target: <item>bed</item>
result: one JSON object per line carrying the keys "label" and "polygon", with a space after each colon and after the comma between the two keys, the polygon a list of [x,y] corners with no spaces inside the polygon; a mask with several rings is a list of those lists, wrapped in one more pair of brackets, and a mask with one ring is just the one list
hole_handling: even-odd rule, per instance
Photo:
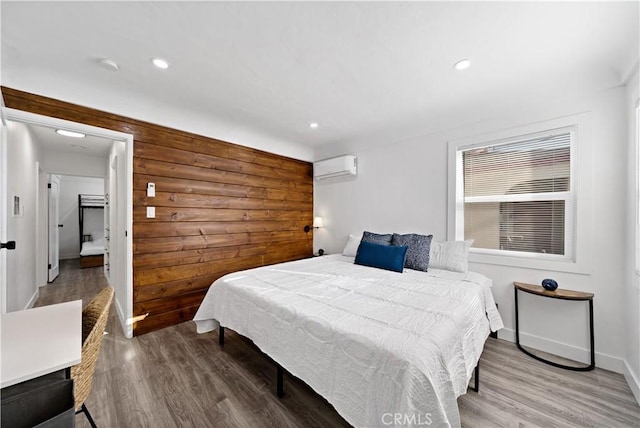
{"label": "bed", "polygon": [[81,268],[97,267],[103,266],[104,262],[105,245],[104,234],[104,212],[105,200],[104,195],[78,194],[78,201],[80,250],[80,264]]}
{"label": "bed", "polygon": [[213,283],[194,318],[198,332],[204,333],[223,325],[250,339],[266,354],[292,374],[301,379],[332,404],[341,416],[354,426],[424,425],[428,421],[435,426],[460,426],[460,418],[456,399],[466,391],[489,334],[503,327],[491,293],[489,279],[475,272],[460,273],[435,269],[424,272],[405,269],[403,274],[353,264],[353,257],[330,255],[248,270],[226,275]]}
{"label": "bed", "polygon": [[83,242],[80,254],[81,257],[99,256],[103,256],[105,249],[105,243],[104,238],[101,237],[94,239],[92,234],[92,239],[88,241]]}

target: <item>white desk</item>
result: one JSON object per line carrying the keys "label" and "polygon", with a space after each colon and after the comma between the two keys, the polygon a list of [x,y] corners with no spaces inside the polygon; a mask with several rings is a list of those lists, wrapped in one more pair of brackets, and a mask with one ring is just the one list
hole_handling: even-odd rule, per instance
{"label": "white desk", "polygon": [[69,302],[21,311],[8,313],[1,316],[0,341],[0,353],[1,357],[0,372],[0,389],[31,379],[73,366],[81,362],[82,330],[82,300]]}

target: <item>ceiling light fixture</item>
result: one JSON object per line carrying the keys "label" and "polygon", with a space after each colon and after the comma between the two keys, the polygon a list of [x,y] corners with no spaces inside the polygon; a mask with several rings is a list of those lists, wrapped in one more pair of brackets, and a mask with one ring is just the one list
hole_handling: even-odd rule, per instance
{"label": "ceiling light fixture", "polygon": [[57,129],[56,132],[57,133],[64,136],[75,138],[84,138],[86,135],[82,133],[65,130],[61,129]]}
{"label": "ceiling light fixture", "polygon": [[463,70],[469,68],[471,64],[470,60],[466,59],[463,59],[458,61],[453,65],[454,69],[459,70]]}
{"label": "ceiling light fixture", "polygon": [[319,124],[315,122],[313,122],[309,124],[309,127],[313,129],[315,129],[319,127]]}
{"label": "ceiling light fixture", "polygon": [[87,149],[87,146],[82,145],[72,144],[71,147],[75,149]]}
{"label": "ceiling light fixture", "polygon": [[119,65],[114,61],[110,59],[106,58],[104,58],[99,60],[100,65],[101,65],[105,68],[113,71],[117,71],[119,69]]}
{"label": "ceiling light fixture", "polygon": [[166,60],[159,58],[152,58],[151,61],[155,67],[162,69],[167,69],[169,66],[168,62]]}

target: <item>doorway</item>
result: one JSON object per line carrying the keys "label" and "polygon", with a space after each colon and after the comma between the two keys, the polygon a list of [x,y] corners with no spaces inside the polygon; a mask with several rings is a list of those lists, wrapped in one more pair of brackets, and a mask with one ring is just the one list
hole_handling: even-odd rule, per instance
{"label": "doorway", "polygon": [[[60,180],[59,210],[58,225],[50,224],[50,230],[58,229],[59,237],[58,244],[60,261],[68,268],[89,268],[98,267],[107,272],[107,267],[104,258],[105,250],[108,246],[108,236],[106,224],[108,223],[108,202],[105,198],[105,178],[81,176],[61,175]],[[50,197],[53,189],[49,188]],[[104,158],[104,162],[108,162],[108,158]]]}
{"label": "doorway", "polygon": [[[8,147],[12,138],[12,122],[18,128],[32,125],[46,128],[53,133],[57,129],[81,133],[89,137],[108,139],[112,143],[103,165],[102,177],[106,180],[110,179],[107,175],[113,170],[109,166],[110,161],[115,155],[123,166],[118,171],[119,176],[110,178],[124,184],[120,187],[121,193],[117,197],[122,203],[115,214],[124,219],[112,233],[111,239],[112,247],[116,241],[118,254],[111,254],[111,266],[117,265],[119,276],[109,275],[107,279],[116,290],[116,309],[126,336],[131,338],[132,296],[132,191],[133,137],[129,134],[48,117],[3,107],[3,135],[0,151],[2,166],[7,165],[7,158],[12,156]],[[10,197],[17,196],[18,218],[22,210],[22,225],[26,231],[30,226],[34,236],[23,234],[17,237],[16,244],[19,249],[32,248],[33,260],[38,255],[42,256],[43,252],[35,250],[37,243],[35,230],[41,231],[42,218],[36,214],[36,201],[42,201],[42,195],[35,183],[40,181],[42,171],[51,174],[81,175],[86,162],[73,162],[68,155],[58,153],[51,159],[42,158],[36,147],[29,154],[27,173],[33,180],[21,187],[5,175],[0,178],[0,190],[5,190],[1,206],[0,227],[2,242],[12,239],[11,234],[6,225],[11,222],[8,203]],[[26,272],[25,266],[30,266],[32,272],[47,268],[49,261],[35,260],[31,263],[16,265],[15,255],[8,251],[1,250],[0,263],[4,267],[0,273],[0,294],[3,312],[24,309],[24,295],[17,299],[12,294],[12,282],[17,274]],[[36,277],[43,277],[34,273],[32,281],[36,285]],[[37,282],[37,286],[45,285]],[[16,301],[20,301],[20,305],[16,305]],[[7,168],[2,168],[4,174]]]}
{"label": "doorway", "polygon": [[63,226],[60,222],[60,211],[59,207],[60,195],[60,176],[55,174],[49,174],[48,185],[48,282],[51,283],[56,279],[59,273],[59,243],[60,232],[59,228]]}

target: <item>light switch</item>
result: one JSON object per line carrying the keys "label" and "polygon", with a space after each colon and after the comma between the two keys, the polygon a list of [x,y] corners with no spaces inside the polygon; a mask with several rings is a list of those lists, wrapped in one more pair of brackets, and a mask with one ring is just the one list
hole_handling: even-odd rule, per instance
{"label": "light switch", "polygon": [[147,185],[147,197],[155,197],[155,183],[149,182]]}
{"label": "light switch", "polygon": [[147,207],[147,213],[146,217],[149,218],[155,218],[155,207]]}

